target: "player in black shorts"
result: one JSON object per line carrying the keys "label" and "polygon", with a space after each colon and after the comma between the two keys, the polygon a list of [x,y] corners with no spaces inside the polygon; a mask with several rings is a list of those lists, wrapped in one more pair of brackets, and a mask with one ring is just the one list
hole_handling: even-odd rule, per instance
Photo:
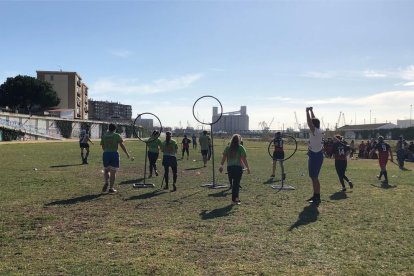
{"label": "player in black shorts", "polygon": [[271,177],[275,177],[276,165],[277,161],[279,161],[281,169],[282,175],[282,180],[285,180],[286,176],[284,172],[284,166],[283,162],[284,158],[284,153],[283,144],[284,142],[282,137],[281,132],[275,132],[275,137],[272,142],[274,147],[273,157],[272,172],[272,173]]}
{"label": "player in black shorts", "polygon": [[338,135],[335,135],[335,140],[333,146],[333,150],[332,152],[335,159],[335,166],[338,177],[342,187],[342,191],[345,192],[346,190],[345,183],[344,185],[344,180],[348,182],[349,186],[352,190],[353,184],[348,178],[345,174],[347,167],[347,157],[351,150],[350,146],[346,144],[343,140],[342,136]]}

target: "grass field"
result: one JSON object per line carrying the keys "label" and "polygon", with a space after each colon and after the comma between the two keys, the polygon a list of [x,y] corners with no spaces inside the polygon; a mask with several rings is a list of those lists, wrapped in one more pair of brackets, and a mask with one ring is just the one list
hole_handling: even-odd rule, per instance
{"label": "grass field", "polygon": [[[212,164],[203,169],[199,151],[190,151],[190,160],[179,161],[178,191],[174,193],[159,189],[163,175],[149,180],[157,185],[155,189],[133,189],[131,184],[143,178],[144,146],[138,141],[127,141],[126,145],[136,158],[133,162],[122,156],[121,167],[117,177],[118,194],[101,194],[103,179],[99,141],[92,146],[88,165],[80,165],[80,151],[76,142],[37,143],[29,144],[0,144],[0,206],[1,214],[0,237],[0,275],[106,275],[110,274],[127,275],[147,274],[178,275],[413,275],[414,251],[414,188],[413,163],[407,163],[408,171],[402,171],[392,163],[387,164],[391,188],[382,188],[376,177],[379,171],[377,160],[349,160],[347,174],[355,184],[353,192],[341,193],[332,159],[325,159],[321,174],[322,202],[317,208],[304,201],[313,194],[307,173],[307,157],[303,146],[286,162],[287,184],[296,187],[294,191],[278,191],[270,188],[271,163],[266,142],[245,141],[252,174],[243,174],[240,198],[243,204],[236,206],[231,205],[231,191],[202,188],[200,184],[212,182]],[[225,141],[218,140],[215,150],[216,170]],[[216,173],[217,183],[226,183],[227,175]]]}

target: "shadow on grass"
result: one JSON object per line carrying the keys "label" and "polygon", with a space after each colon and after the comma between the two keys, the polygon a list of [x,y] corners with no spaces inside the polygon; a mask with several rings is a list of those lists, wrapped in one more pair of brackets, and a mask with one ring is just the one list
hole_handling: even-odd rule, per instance
{"label": "shadow on grass", "polygon": [[[137,178],[139,179],[131,180],[126,180],[119,183],[121,185],[129,184],[140,183],[144,180],[144,178]],[[147,180],[149,179],[147,178],[145,179]]]}
{"label": "shadow on grass", "polygon": [[104,194],[98,194],[86,195],[82,196],[68,199],[59,200],[55,201],[45,204],[45,206],[62,205],[67,205],[94,200],[102,196]]}
{"label": "shadow on grass", "polygon": [[76,166],[80,166],[84,165],[80,163],[78,164],[69,164],[55,165],[51,165],[50,168],[58,168],[67,167]]}
{"label": "shadow on grass", "polygon": [[233,207],[233,204],[230,204],[226,206],[221,208],[215,209],[209,212],[206,210],[201,211],[199,215],[200,215],[201,219],[205,220],[210,219],[212,219],[220,217],[228,216]]}
{"label": "shadow on grass", "polygon": [[155,190],[150,192],[138,195],[132,196],[124,200],[126,200],[126,201],[130,200],[134,200],[147,199],[155,197],[163,194],[167,192],[163,190]]}
{"label": "shadow on grass", "polygon": [[196,170],[204,168],[203,166],[199,166],[201,167],[197,167],[184,169],[186,171]]}
{"label": "shadow on grass", "polygon": [[318,205],[312,204],[311,205],[304,207],[303,211],[299,214],[298,220],[293,224],[290,226],[289,231],[291,231],[294,229],[317,221],[317,220],[319,213],[317,206]]}
{"label": "shadow on grass", "polygon": [[344,192],[339,191],[337,192],[336,192],[329,197],[332,200],[340,200],[347,199],[348,197],[346,193]]}
{"label": "shadow on grass", "polygon": [[266,181],[262,183],[265,184],[270,184],[278,182],[282,181],[281,180],[272,178],[270,178]]}
{"label": "shadow on grass", "polygon": [[393,185],[382,183],[379,185],[372,184],[370,185],[377,188],[388,189],[395,188],[398,186],[394,185]]}

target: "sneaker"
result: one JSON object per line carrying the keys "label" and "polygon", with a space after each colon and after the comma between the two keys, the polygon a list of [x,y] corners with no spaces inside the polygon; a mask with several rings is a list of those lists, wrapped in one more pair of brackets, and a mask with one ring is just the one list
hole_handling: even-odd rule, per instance
{"label": "sneaker", "polygon": [[342,192],[346,192],[346,188],[344,186],[342,189]]}
{"label": "sneaker", "polygon": [[313,197],[312,199],[308,201],[309,203],[314,204],[319,204],[321,201],[321,199],[317,197]]}
{"label": "sneaker", "polygon": [[158,172],[156,171],[155,170],[155,175],[158,176]]}
{"label": "sneaker", "polygon": [[163,190],[164,188],[164,190],[168,190],[169,188],[167,184],[166,186],[164,186]]}
{"label": "sneaker", "polygon": [[232,205],[239,205],[242,203],[239,201],[232,201]]}
{"label": "sneaker", "polygon": [[177,189],[175,184],[173,184],[173,188],[172,192],[175,192]]}
{"label": "sneaker", "polygon": [[270,177],[274,178],[275,176],[273,173]]}
{"label": "sneaker", "polygon": [[105,183],[102,189],[102,192],[105,193],[106,192],[108,187],[108,183]]}
{"label": "sneaker", "polygon": [[306,200],[308,202],[313,201],[314,197],[313,195],[312,197]]}
{"label": "sneaker", "polygon": [[353,189],[353,184],[350,180],[348,183],[350,187],[350,189]]}
{"label": "sneaker", "polygon": [[378,180],[381,180],[381,177],[378,175],[376,176]]}
{"label": "sneaker", "polygon": [[108,192],[111,193],[115,193],[118,191],[116,189],[112,188],[110,188]]}

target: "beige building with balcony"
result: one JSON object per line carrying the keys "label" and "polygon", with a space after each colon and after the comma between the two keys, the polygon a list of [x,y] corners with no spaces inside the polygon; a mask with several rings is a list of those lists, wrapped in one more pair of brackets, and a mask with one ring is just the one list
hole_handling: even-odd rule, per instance
{"label": "beige building with balcony", "polygon": [[57,92],[57,94],[61,101],[59,105],[54,108],[62,109],[72,109],[74,112],[74,119],[88,119],[88,87],[82,82],[82,78],[75,72],[53,71],[37,71],[37,79],[46,81],[52,84],[53,89]]}

